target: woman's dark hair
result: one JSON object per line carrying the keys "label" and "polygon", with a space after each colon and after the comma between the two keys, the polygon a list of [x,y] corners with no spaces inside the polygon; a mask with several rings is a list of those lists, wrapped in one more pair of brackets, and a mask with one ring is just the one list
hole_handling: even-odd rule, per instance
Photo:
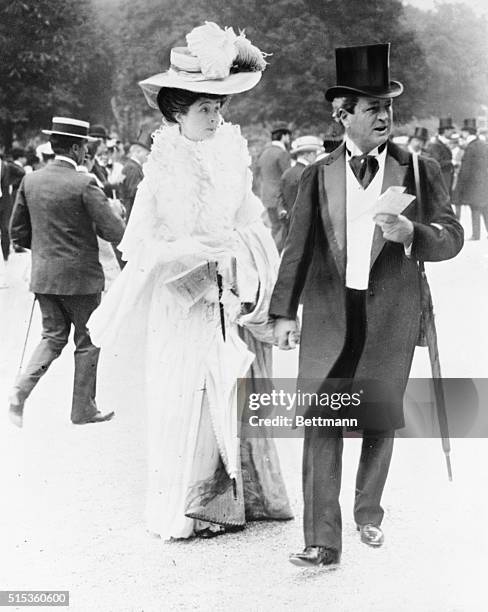
{"label": "woman's dark hair", "polygon": [[166,120],[171,123],[177,123],[175,116],[178,113],[186,114],[191,106],[196,102],[201,99],[221,100],[223,105],[228,96],[197,92],[193,92],[176,88],[168,88],[164,87],[160,89],[157,98],[157,103],[160,110]]}

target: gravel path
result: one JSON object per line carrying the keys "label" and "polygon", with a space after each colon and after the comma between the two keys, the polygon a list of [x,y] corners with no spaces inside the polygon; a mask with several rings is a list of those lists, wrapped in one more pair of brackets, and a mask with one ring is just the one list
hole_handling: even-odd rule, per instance
{"label": "gravel path", "polygon": [[[296,520],[284,523],[254,523],[242,532],[207,541],[165,542],[146,534],[143,521],[145,486],[144,413],[139,405],[130,414],[119,411],[111,423],[76,427],[68,423],[73,361],[70,348],[52,367],[29,401],[24,430],[13,429],[3,417],[0,429],[0,484],[2,495],[0,518],[0,589],[69,589],[72,609],[80,612],[194,610],[300,610],[382,612],[458,612],[487,610],[485,585],[488,547],[486,521],[488,514],[488,445],[486,440],[453,440],[454,483],[448,483],[439,440],[397,440],[384,500],[386,543],[379,551],[360,544],[352,517],[354,479],[359,453],[359,440],[345,441],[342,501],[344,529],[344,548],[341,568],[335,572],[299,569],[287,563],[288,554],[302,549],[301,516],[301,440],[277,440],[283,469]],[[486,274],[488,266],[488,243],[468,243],[462,256],[452,262],[436,266],[431,275],[437,307],[444,372],[452,376],[486,376],[486,351],[488,330],[477,326],[488,305]],[[5,403],[21,350],[24,321],[28,318],[30,298],[20,278],[25,257],[17,255],[12,262],[13,287],[0,292],[0,391]],[[294,374],[296,354],[276,354],[276,373],[282,377]],[[414,374],[427,376],[425,354],[416,356]],[[36,313],[29,350],[36,343],[40,320]],[[452,298],[454,284],[460,291]]]}

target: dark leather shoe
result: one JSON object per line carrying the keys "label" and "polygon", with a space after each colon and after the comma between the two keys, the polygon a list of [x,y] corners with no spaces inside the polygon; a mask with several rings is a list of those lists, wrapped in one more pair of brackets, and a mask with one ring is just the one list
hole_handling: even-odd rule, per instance
{"label": "dark leather shoe", "polygon": [[114,415],[114,411],[104,414],[99,411],[88,419],[79,421],[72,421],[73,423],[78,425],[92,423],[98,423],[108,421],[112,419]]}
{"label": "dark leather shoe", "polygon": [[372,524],[367,524],[365,525],[357,526],[357,529],[360,533],[360,537],[362,542],[370,546],[375,547],[381,547],[384,542],[384,535],[380,527]]}
{"label": "dark leather shoe", "polygon": [[321,546],[307,546],[303,552],[290,555],[289,560],[292,564],[302,567],[323,567],[330,570],[335,569],[339,566],[340,560],[340,555],[338,551]]}

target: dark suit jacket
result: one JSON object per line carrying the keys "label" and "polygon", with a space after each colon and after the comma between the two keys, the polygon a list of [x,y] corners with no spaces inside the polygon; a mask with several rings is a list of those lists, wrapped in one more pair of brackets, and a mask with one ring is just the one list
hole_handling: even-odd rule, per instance
{"label": "dark suit jacket", "polygon": [[290,167],[290,154],[277,145],[268,145],[261,154],[257,163],[257,170],[260,183],[260,197],[265,208],[279,208],[280,202],[280,183],[283,172]]}
{"label": "dark suit jacket", "polygon": [[[406,256],[403,245],[385,240],[379,227],[375,229],[371,251],[369,288],[366,295],[367,321],[366,342],[356,372],[357,378],[378,380],[392,387],[389,405],[365,411],[363,423],[370,429],[387,430],[403,427],[403,396],[418,335],[421,310],[417,260],[438,261],[454,257],[463,245],[463,230],[453,213],[448,194],[440,175],[439,165],[433,160],[421,157],[419,161],[423,196],[422,211],[416,200],[402,213],[414,222],[414,231],[411,258]],[[345,341],[346,209],[345,148],[343,144],[327,158],[307,167],[303,173],[292,215],[291,224],[270,306],[270,315],[294,319],[303,292],[303,322],[299,362],[299,389],[308,389],[307,379],[324,380],[339,356]],[[415,193],[411,155],[389,142],[382,191],[393,185],[405,185],[407,193]],[[430,224],[439,223],[442,230]]]}
{"label": "dark suit jacket", "polygon": [[119,242],[123,235],[125,225],[121,217],[112,210],[106,197],[93,178],[86,174],[78,172],[67,162],[56,160],[44,168],[25,176],[18,191],[11,222],[11,237],[13,242],[32,250],[31,290],[36,293],[63,295],[90,294],[101,292],[104,287],[104,275],[98,256],[97,235],[111,242]]}
{"label": "dark suit jacket", "polygon": [[134,160],[130,159],[125,164],[123,169],[124,179],[121,186],[121,200],[126,210],[126,219],[129,219],[136,194],[137,188],[144,176],[141,164]]}
{"label": "dark suit jacket", "polygon": [[434,159],[439,163],[444,181],[449,192],[451,194],[454,175],[454,166],[452,160],[452,152],[450,148],[436,137],[435,141],[428,143],[425,149],[425,154]]}
{"label": "dark suit jacket", "polygon": [[307,165],[297,162],[294,166],[285,170],[281,178],[280,191],[281,189],[281,203],[284,209],[290,214],[298,192],[298,187],[300,179]]}
{"label": "dark suit jacket", "polygon": [[6,208],[8,210],[12,205],[12,198],[10,192],[10,186],[15,194],[26,172],[19,166],[13,163],[0,160],[0,176],[1,186],[0,209]]}
{"label": "dark suit jacket", "polygon": [[477,138],[467,145],[462,160],[454,195],[454,203],[468,205],[475,209],[488,208],[488,149],[486,144]]}

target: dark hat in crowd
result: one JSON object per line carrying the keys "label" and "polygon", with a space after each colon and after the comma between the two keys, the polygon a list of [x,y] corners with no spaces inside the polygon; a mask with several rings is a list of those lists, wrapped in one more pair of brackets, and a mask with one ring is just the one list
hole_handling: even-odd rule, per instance
{"label": "dark hat in crowd", "polygon": [[152,135],[150,134],[146,134],[144,135],[142,131],[141,131],[135,140],[131,141],[129,145],[138,145],[144,148],[149,151],[151,150],[152,142]]}
{"label": "dark hat in crowd", "polygon": [[89,134],[89,135],[95,139],[101,139],[106,140],[110,137],[107,130],[103,125],[99,124],[94,124],[90,127]]}
{"label": "dark hat in crowd", "polygon": [[474,118],[466,118],[468,119],[464,119],[463,123],[462,130],[472,130],[476,131],[477,130],[476,119]]}
{"label": "dark hat in crowd", "polygon": [[420,140],[427,141],[428,139],[428,132],[427,128],[417,126],[419,127],[416,127],[414,132],[413,137],[418,139]]}
{"label": "dark hat in crowd", "polygon": [[339,48],[335,49],[336,61],[336,86],[329,88],[325,94],[327,100],[331,102],[334,98],[353,94],[381,98],[391,98],[399,96],[403,91],[403,85],[399,82],[390,79],[389,62],[390,43]]}
{"label": "dark hat in crowd", "polygon": [[440,118],[439,121],[439,129],[454,129],[454,126],[452,122],[452,118],[450,117],[446,117],[448,118]]}
{"label": "dark hat in crowd", "polygon": [[274,137],[274,135],[290,134],[291,136],[292,131],[287,123],[283,122],[278,122],[274,124],[273,125],[271,131],[271,136]]}
{"label": "dark hat in crowd", "polygon": [[52,122],[52,126],[50,130],[42,130],[43,133],[53,135],[69,136],[68,137],[84,139],[90,141],[95,139],[89,136],[89,129],[90,125],[88,122],[71,118],[61,117],[53,117]]}

